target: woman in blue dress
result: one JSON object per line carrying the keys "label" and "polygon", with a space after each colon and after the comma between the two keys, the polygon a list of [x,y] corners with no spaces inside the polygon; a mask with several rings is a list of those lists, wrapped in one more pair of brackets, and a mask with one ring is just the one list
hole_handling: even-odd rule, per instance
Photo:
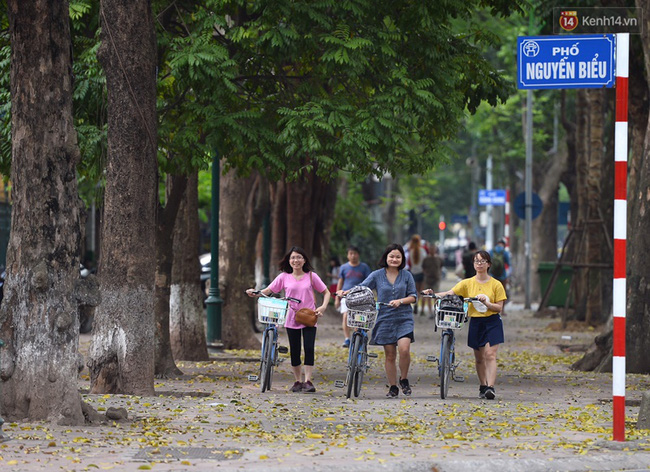
{"label": "woman in blue dress", "polygon": [[[390,386],[387,397],[397,397],[399,393],[396,362],[399,351],[399,367],[400,373],[399,384],[404,395],[411,395],[411,389],[408,379],[408,373],[410,365],[410,346],[414,339],[414,322],[412,306],[417,300],[417,294],[414,280],[412,274],[404,268],[406,264],[405,254],[402,246],[398,244],[390,244],[384,252],[378,264],[380,268],[372,273],[360,284],[376,291],[378,302],[386,303],[390,306],[380,305],[376,323],[372,332],[370,344],[383,346],[385,353],[385,371]],[[341,291],[343,295],[348,292]]]}

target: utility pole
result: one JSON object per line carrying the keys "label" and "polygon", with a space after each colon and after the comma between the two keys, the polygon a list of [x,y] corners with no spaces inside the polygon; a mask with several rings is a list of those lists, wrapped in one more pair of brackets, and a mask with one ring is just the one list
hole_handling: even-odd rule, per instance
{"label": "utility pole", "polygon": [[[488,251],[492,250],[493,245],[494,234],[493,213],[493,206],[494,205],[490,204],[486,206],[487,218],[486,234],[485,249]],[[487,158],[486,169],[486,188],[488,192],[492,190],[492,175],[493,161],[491,153]]]}

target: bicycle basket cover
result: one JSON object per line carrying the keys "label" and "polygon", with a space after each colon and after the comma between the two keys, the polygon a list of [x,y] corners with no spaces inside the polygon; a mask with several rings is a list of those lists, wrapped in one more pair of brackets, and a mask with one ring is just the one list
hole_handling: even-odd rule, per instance
{"label": "bicycle basket cover", "polygon": [[375,300],[373,292],[370,288],[363,286],[354,286],[348,293],[345,298],[347,307],[351,309],[363,311],[370,311],[375,309]]}
{"label": "bicycle basket cover", "polygon": [[456,295],[445,295],[440,301],[440,310],[447,311],[463,312],[463,300],[460,296]]}

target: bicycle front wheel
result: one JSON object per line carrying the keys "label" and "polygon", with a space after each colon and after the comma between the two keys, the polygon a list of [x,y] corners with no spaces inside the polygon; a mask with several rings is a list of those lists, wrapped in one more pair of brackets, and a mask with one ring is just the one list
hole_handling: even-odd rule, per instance
{"label": "bicycle front wheel", "polygon": [[270,389],[273,366],[273,358],[274,344],[273,340],[274,334],[272,329],[267,329],[264,334],[263,340],[261,365],[260,372],[260,387],[262,393],[269,389]]}
{"label": "bicycle front wheel", "polygon": [[365,367],[367,363],[367,343],[365,339],[361,336],[357,336],[355,339],[355,351],[357,359],[357,365],[356,374],[354,377],[354,394],[356,398],[360,395],[361,387],[363,382],[363,378],[365,373]]}
{"label": "bicycle front wheel", "polygon": [[359,359],[358,352],[359,344],[361,336],[355,332],[351,341],[349,351],[347,385],[346,398],[350,398],[352,394],[354,385],[356,381],[356,376],[358,369],[358,363]]}
{"label": "bicycle front wheel", "polygon": [[443,333],[442,340],[440,362],[439,368],[440,370],[440,391],[441,399],[445,399],[447,397],[449,385],[451,368],[451,347],[453,334],[449,334]]}

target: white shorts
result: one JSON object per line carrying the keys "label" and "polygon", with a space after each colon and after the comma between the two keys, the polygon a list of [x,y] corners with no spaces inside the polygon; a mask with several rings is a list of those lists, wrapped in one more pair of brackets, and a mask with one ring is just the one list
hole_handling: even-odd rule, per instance
{"label": "white shorts", "polygon": [[348,309],[346,303],[345,298],[341,298],[340,302],[339,311],[342,314],[348,311]]}

